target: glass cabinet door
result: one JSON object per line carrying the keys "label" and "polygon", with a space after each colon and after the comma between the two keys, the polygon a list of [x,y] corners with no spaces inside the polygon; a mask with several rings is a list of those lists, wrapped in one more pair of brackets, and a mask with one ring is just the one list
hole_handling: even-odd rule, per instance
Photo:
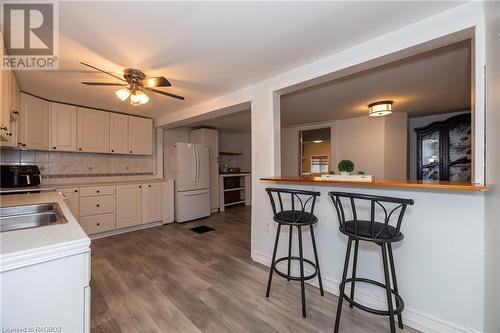
{"label": "glass cabinet door", "polygon": [[471,182],[471,157],[472,153],[471,140],[471,127],[469,123],[462,122],[450,126],[448,137],[449,144],[448,149],[449,168],[448,172],[450,181],[457,182]]}
{"label": "glass cabinet door", "polygon": [[422,166],[430,165],[433,164],[440,163],[440,130],[435,130],[426,134],[422,135],[421,140],[421,160],[420,162]]}

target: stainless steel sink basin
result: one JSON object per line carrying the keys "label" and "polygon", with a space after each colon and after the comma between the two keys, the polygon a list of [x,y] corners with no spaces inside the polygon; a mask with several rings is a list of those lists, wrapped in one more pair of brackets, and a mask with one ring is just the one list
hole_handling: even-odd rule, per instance
{"label": "stainless steel sink basin", "polygon": [[58,203],[46,203],[44,204],[39,204],[3,207],[0,208],[0,232],[31,228],[46,226],[50,225],[67,223],[66,219],[62,213]]}

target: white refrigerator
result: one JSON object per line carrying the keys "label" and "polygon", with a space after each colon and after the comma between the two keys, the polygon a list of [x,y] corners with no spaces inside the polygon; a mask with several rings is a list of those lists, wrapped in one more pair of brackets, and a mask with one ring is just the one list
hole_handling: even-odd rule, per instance
{"label": "white refrigerator", "polygon": [[209,172],[209,145],[185,143],[177,143],[167,148],[167,168],[166,173],[168,178],[174,178],[175,182],[175,222],[184,222],[208,216],[210,215],[210,195]]}

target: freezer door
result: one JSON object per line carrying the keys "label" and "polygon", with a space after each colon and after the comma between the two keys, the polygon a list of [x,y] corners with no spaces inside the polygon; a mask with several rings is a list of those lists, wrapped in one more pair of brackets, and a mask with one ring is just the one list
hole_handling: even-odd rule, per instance
{"label": "freezer door", "polygon": [[210,215],[210,192],[208,188],[203,190],[189,191],[176,193],[176,222],[183,222],[205,217]]}
{"label": "freezer door", "polygon": [[197,176],[197,164],[194,146],[196,146],[192,144],[182,143],[176,143],[177,159],[177,177],[176,181],[177,191],[188,191],[197,189],[201,188],[196,184]]}

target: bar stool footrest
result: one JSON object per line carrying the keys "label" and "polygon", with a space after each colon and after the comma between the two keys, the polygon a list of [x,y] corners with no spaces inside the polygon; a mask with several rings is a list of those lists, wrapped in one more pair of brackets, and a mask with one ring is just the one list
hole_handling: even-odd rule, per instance
{"label": "bar stool footrest", "polygon": [[[294,276],[286,274],[278,270],[278,268],[276,267],[278,263],[284,261],[288,261],[289,257],[281,257],[283,258],[276,259],[274,264],[272,268],[274,272],[275,272],[280,276],[287,279],[297,281],[301,281],[301,277],[299,276]],[[310,260],[303,258],[303,262],[308,264],[314,268],[314,272],[312,274],[304,276],[303,281],[312,279],[318,275],[318,270],[315,264]],[[291,262],[295,261],[299,261],[300,263],[300,258],[296,256],[291,256],[290,258]]]}
{"label": "bar stool footrest", "polygon": [[[384,310],[374,309],[356,302],[351,300],[351,299],[345,292],[342,297],[347,300],[351,304],[356,307],[365,311],[378,315],[389,316],[389,310]],[[354,279],[350,278],[345,280],[345,284],[350,283],[354,280],[356,282],[368,283],[383,288],[385,291],[386,287],[383,283],[374,280],[363,278],[356,278]],[[404,306],[404,302],[400,295],[396,293],[392,288],[391,292],[399,303],[399,306],[395,307],[393,312],[395,316],[403,312]]]}

